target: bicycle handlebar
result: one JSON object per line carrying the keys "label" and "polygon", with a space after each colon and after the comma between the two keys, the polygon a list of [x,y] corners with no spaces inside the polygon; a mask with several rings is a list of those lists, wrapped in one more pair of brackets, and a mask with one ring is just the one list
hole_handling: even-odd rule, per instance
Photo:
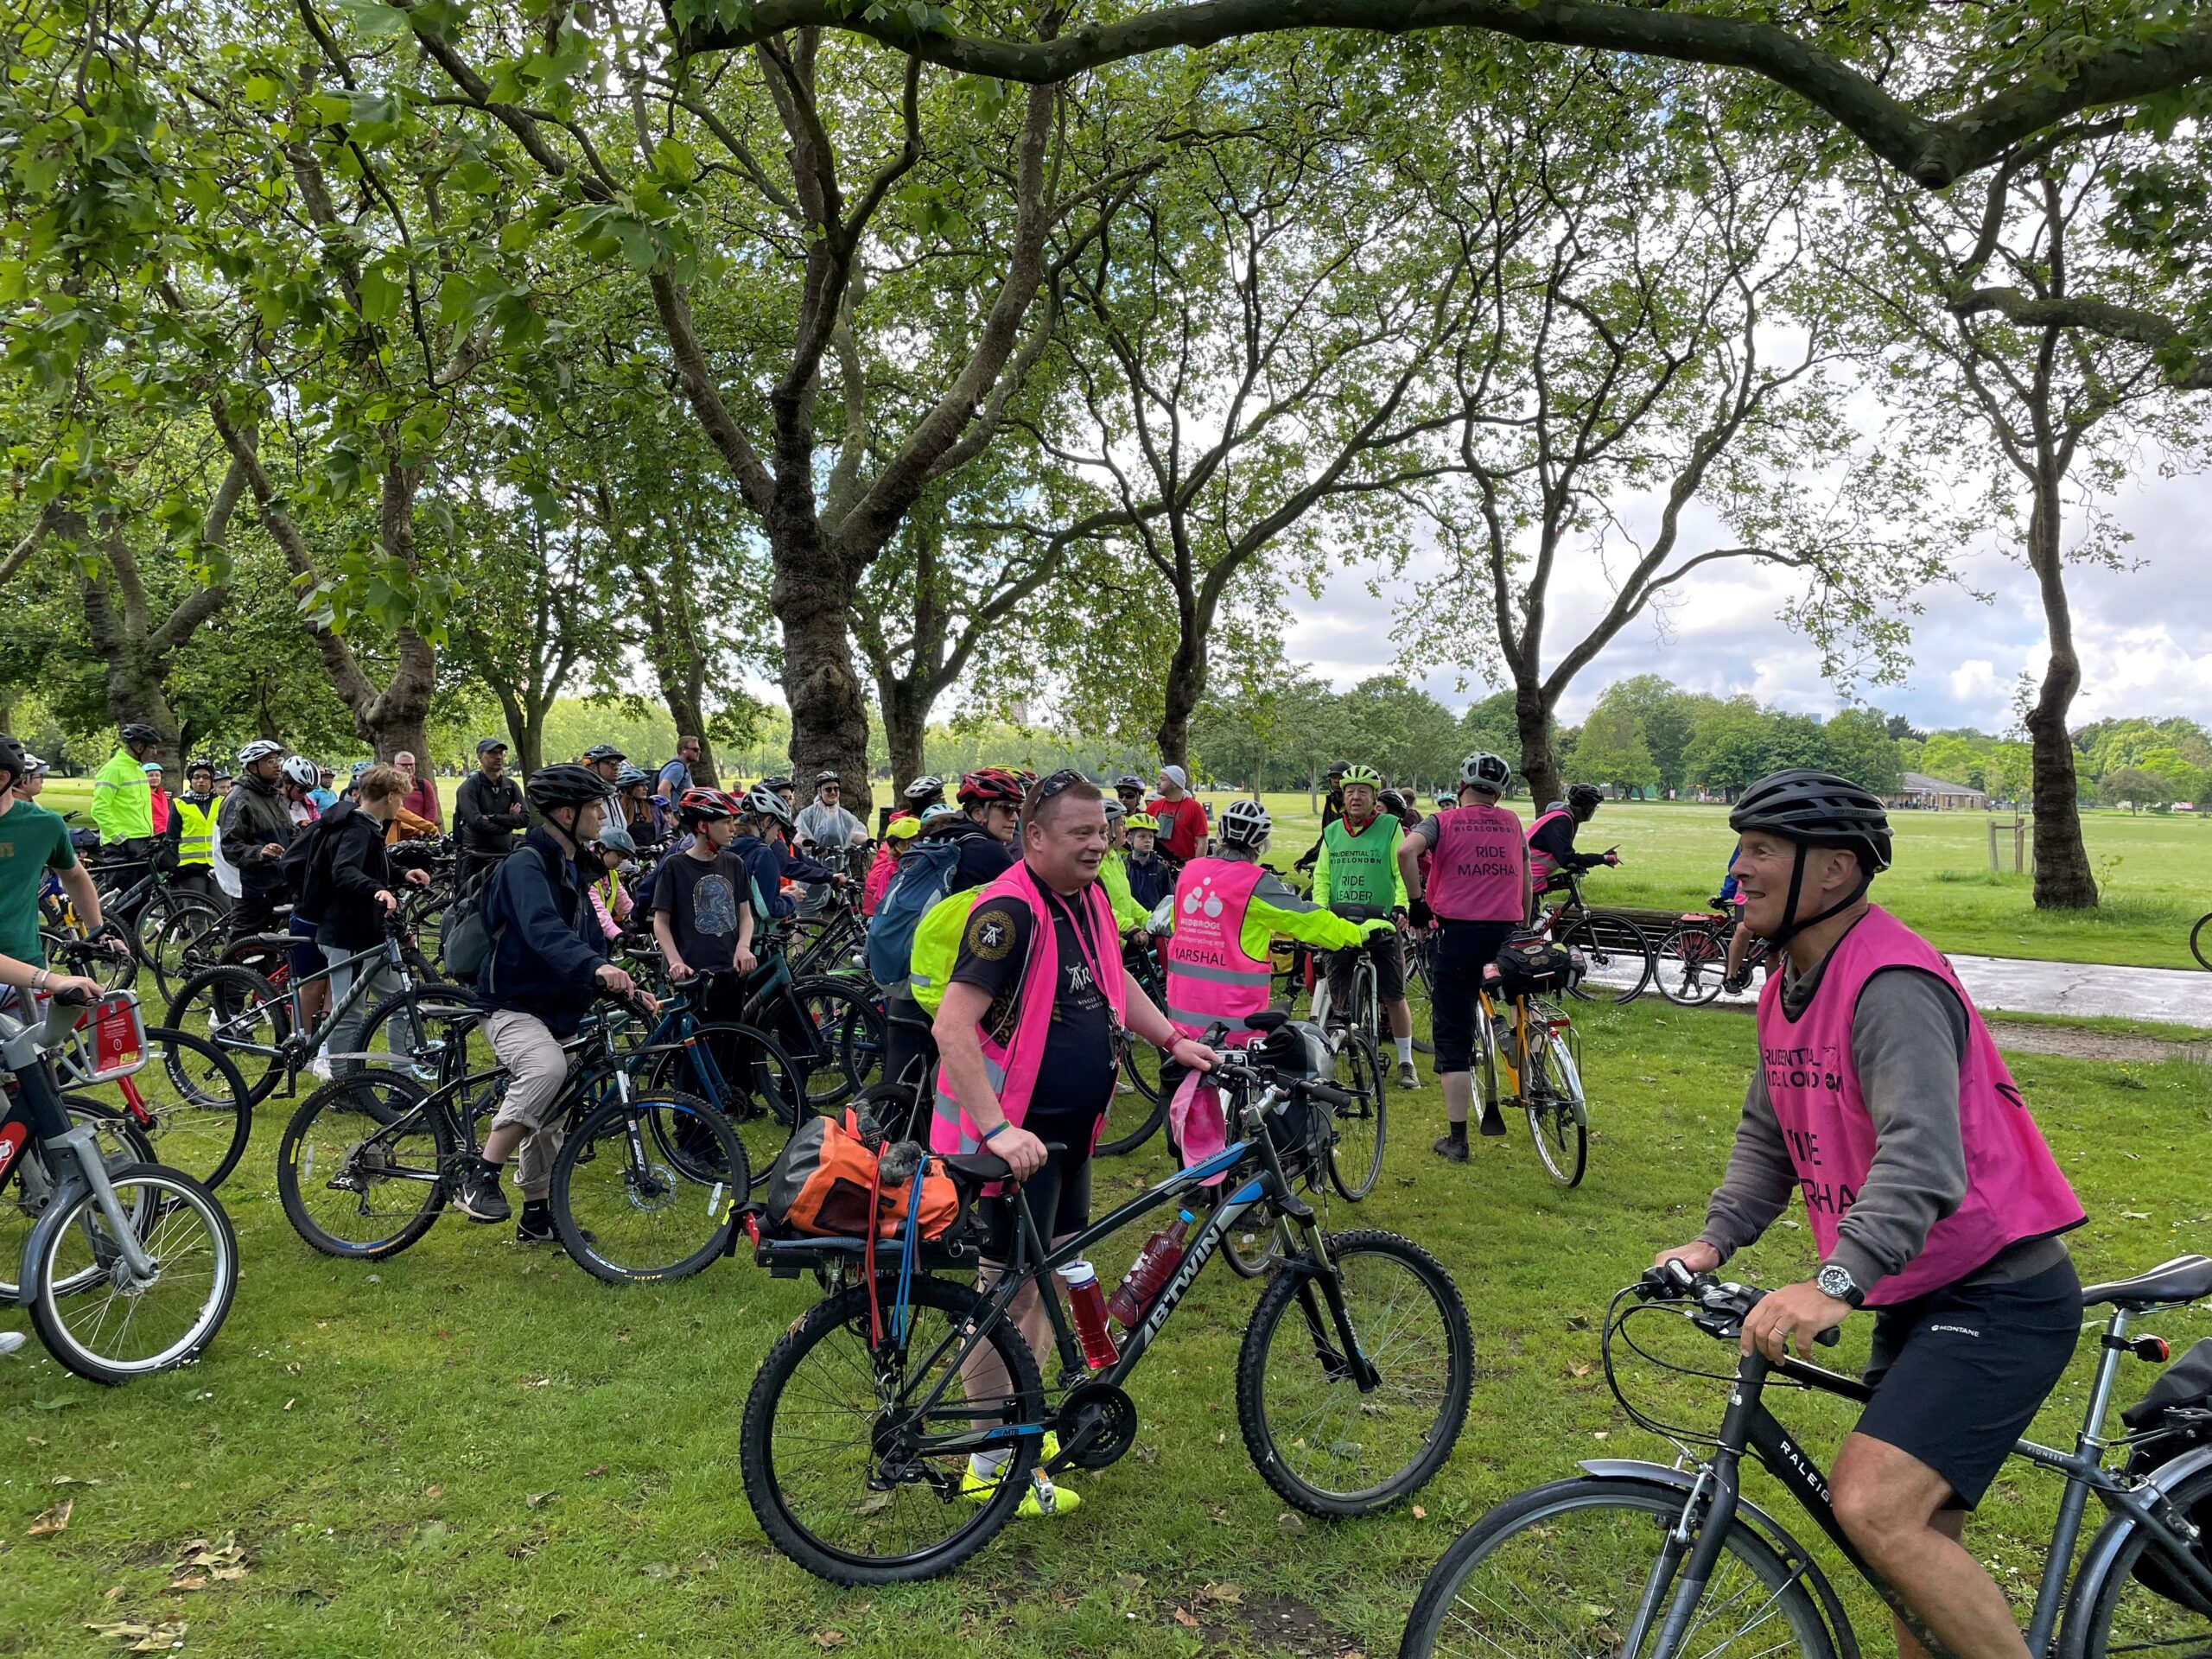
{"label": "bicycle handlebar", "polygon": [[[1711,1273],[1694,1274],[1676,1259],[1646,1268],[1633,1289],[1637,1299],[1643,1302],[1685,1302],[1694,1304],[1699,1312],[1691,1315],[1694,1323],[1719,1338],[1732,1339],[1740,1337],[1744,1318],[1770,1293],[1758,1287],[1721,1281]],[[1835,1346],[1840,1340],[1840,1327],[1830,1326],[1814,1338],[1819,1345]]]}

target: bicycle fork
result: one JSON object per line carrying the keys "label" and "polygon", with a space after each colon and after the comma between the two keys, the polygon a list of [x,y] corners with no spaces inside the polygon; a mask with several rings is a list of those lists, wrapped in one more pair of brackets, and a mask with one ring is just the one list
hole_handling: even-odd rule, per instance
{"label": "bicycle fork", "polygon": [[90,1124],[79,1123],[60,1135],[46,1139],[42,1144],[56,1166],[63,1154],[73,1158],[83,1179],[91,1191],[117,1249],[135,1280],[146,1281],[156,1276],[157,1263],[143,1247],[130,1217],[126,1214],[95,1143],[94,1131]]}

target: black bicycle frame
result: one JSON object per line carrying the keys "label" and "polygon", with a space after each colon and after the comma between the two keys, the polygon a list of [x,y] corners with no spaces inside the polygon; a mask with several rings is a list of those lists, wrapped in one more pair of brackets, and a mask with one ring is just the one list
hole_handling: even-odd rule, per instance
{"label": "black bicycle frame", "polygon": [[[1006,1319],[1012,1302],[1025,1286],[1035,1282],[1054,1335],[1062,1389],[1084,1382],[1122,1386],[1235,1221],[1255,1204],[1270,1201],[1292,1219],[1311,1222],[1313,1212],[1293,1192],[1270,1141],[1241,1141],[1146,1191],[1056,1247],[1046,1244],[1025,1193],[1016,1191],[1019,1231],[1016,1249],[989,1294],[986,1310],[966,1332],[958,1355],[936,1385],[932,1397],[912,1408],[915,1418],[939,1414],[937,1397],[959,1374],[959,1364],[982,1343],[985,1331]],[[1114,1364],[1094,1371],[1087,1368],[1071,1319],[1051,1281],[1058,1268],[1083,1256],[1088,1249],[1154,1209],[1160,1208],[1233,1170],[1257,1149],[1265,1161],[1242,1185],[1212,1208],[1191,1236],[1182,1260],[1135,1327],[1126,1334]],[[1317,1232],[1312,1237],[1317,1260],[1287,1263],[1284,1270],[1305,1274],[1300,1302],[1317,1338],[1333,1329],[1338,1351],[1336,1357],[1366,1393],[1379,1384],[1380,1376],[1356,1340],[1343,1300],[1341,1284],[1324,1255]],[[1050,1423],[1001,1425],[917,1438],[916,1451],[939,1455],[989,1450],[1024,1433],[1041,1433]],[[1318,1280],[1326,1306],[1316,1306],[1312,1291]],[[970,1401],[969,1414],[982,1414],[988,1405]],[[1268,1109],[1265,1095],[1256,1110]]]}
{"label": "black bicycle frame", "polygon": [[[1873,1393],[1865,1382],[1791,1357],[1777,1367],[1756,1351],[1740,1357],[1714,1455],[1700,1474],[1672,1542],[1684,1542],[1694,1506],[1710,1499],[1650,1659],[1670,1659],[1690,1626],[1738,1506],[1740,1458],[1747,1449],[1783,1484],[1844,1557],[1934,1656],[1948,1652],[1851,1541],[1834,1516],[1825,1473],[1812,1456],[1796,1444],[1763,1402],[1764,1386],[1770,1375],[1862,1403]],[[2031,1656],[2047,1655],[2065,1600],[2069,1574],[2090,1495],[2143,1528],[2174,1571],[2212,1599],[2212,1572],[2161,1512],[2165,1502],[2153,1487],[2151,1503],[2101,1465],[2107,1442],[2098,1434],[2111,1402],[2128,1315],[2120,1309],[2112,1315],[2101,1337],[2100,1362],[2075,1451],[2069,1453],[2024,1439],[2016,1442],[2013,1453],[2064,1476],[2067,1482],[2026,1639]],[[1678,1555],[1662,1551],[1622,1651],[1637,1654]]]}

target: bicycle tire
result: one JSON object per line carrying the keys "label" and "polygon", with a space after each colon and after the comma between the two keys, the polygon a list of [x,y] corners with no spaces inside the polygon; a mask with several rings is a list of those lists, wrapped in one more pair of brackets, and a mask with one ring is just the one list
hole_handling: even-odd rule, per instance
{"label": "bicycle tire", "polygon": [[1655,950],[1655,975],[1660,990],[1669,1001],[1685,1007],[1701,1007],[1717,996],[1726,975],[1726,945],[1703,923],[1678,923],[1666,933]]}
{"label": "bicycle tire", "polygon": [[[72,1202],[50,1207],[35,1227],[26,1252],[25,1269],[33,1325],[48,1350],[67,1370],[109,1387],[190,1363],[220,1331],[235,1294],[239,1268],[235,1233],[219,1203],[200,1184],[161,1165],[129,1166],[110,1178],[131,1214],[130,1226],[159,1269],[156,1279],[131,1286],[119,1282],[121,1266],[94,1194],[83,1189]],[[189,1319],[180,1334],[143,1354],[126,1357],[113,1350],[155,1323],[151,1309],[166,1278],[181,1291]],[[206,1239],[207,1289],[191,1303],[200,1271],[185,1253],[194,1223]],[[99,1274],[59,1270],[72,1249],[81,1249]],[[130,1300],[129,1318],[110,1321],[104,1311],[119,1297]],[[107,1339],[105,1351],[81,1332],[79,1317],[90,1313],[81,1325]],[[87,1281],[74,1289],[60,1287],[80,1278]]]}
{"label": "bicycle tire", "polygon": [[[1577,1511],[1611,1509],[1635,1511],[1639,1519],[1628,1535],[1649,1546],[1665,1535],[1664,1522],[1681,1515],[1688,1494],[1674,1486],[1634,1478],[1590,1475],[1523,1491],[1495,1507],[1453,1541],[1426,1578],[1401,1639],[1398,1659],[1445,1659],[1477,1651],[1580,1652],[1620,1646],[1618,1628],[1643,1591],[1643,1578],[1614,1585],[1569,1580],[1560,1560],[1570,1547],[1560,1544],[1562,1518]],[[1818,1603],[1802,1581],[1802,1567],[1793,1568],[1745,1521],[1732,1521],[1707,1594],[1728,1601],[1724,1574],[1730,1565],[1742,1567],[1764,1589],[1764,1596],[1736,1594],[1752,1602],[1758,1652],[1782,1646],[1768,1615],[1777,1609],[1803,1659],[1834,1659],[1834,1642]],[[1518,1577],[1506,1574],[1514,1598],[1465,1596],[1471,1576],[1525,1533],[1530,1567]],[[1579,1628],[1570,1630],[1536,1610],[1548,1626],[1541,1638],[1516,1646],[1503,1625],[1533,1604],[1529,1585],[1561,1590],[1560,1607]],[[1751,1656],[1714,1643],[1702,1631],[1694,1650],[1718,1659],[1750,1659]],[[1459,1611],[1464,1599],[1480,1618]],[[1647,1552],[1640,1570],[1647,1573],[1653,1564]],[[1635,1572],[1636,1553],[1629,1550],[1625,1560]],[[1458,1640],[1457,1626],[1466,1627],[1466,1643]]]}
{"label": "bicycle tire", "polygon": [[143,1111],[149,1123],[146,1136],[156,1154],[146,1160],[175,1168],[213,1191],[233,1172],[250,1143],[254,1103],[243,1075],[226,1052],[193,1033],[163,1027],[148,1027],[145,1033],[149,1061],[137,1074],[106,1084],[79,1084],[64,1091],[72,1095],[89,1094],[108,1105],[119,1098],[127,1116]]}
{"label": "bicycle tire", "polygon": [[812,1052],[791,1054],[804,1067],[807,1103],[817,1112],[838,1106],[880,1079],[884,1052],[883,1021],[869,995],[863,995],[854,982],[829,976],[815,976],[795,982],[790,988],[807,1029],[802,1032]]}
{"label": "bicycle tire", "polygon": [[2191,952],[2201,967],[2212,970],[2212,913],[2209,913],[2196,923],[2191,931],[2190,944]]}
{"label": "bicycle tire", "polygon": [[[1319,1516],[1347,1516],[1371,1513],[1402,1501],[1426,1484],[1448,1459],[1464,1424],[1474,1375],[1472,1339],[1464,1304],[1449,1273],[1426,1250],[1400,1236],[1371,1229],[1329,1236],[1325,1247],[1342,1284],[1357,1342],[1383,1375],[1377,1389],[1363,1395],[1336,1352],[1338,1334],[1318,1283],[1320,1270],[1304,1255],[1289,1260],[1260,1298],[1240,1350],[1236,1378],[1237,1415],[1249,1454],[1268,1485],[1294,1507]],[[1408,1416],[1392,1420],[1389,1400],[1379,1397],[1409,1362],[1398,1326],[1363,1313],[1378,1262],[1391,1262],[1413,1279],[1439,1314],[1445,1373],[1441,1394],[1432,1412],[1417,1405]],[[1358,1487],[1325,1486],[1289,1467],[1287,1453],[1316,1446],[1341,1460],[1347,1451],[1372,1478]],[[1278,1429],[1268,1401],[1283,1401],[1294,1388],[1293,1373],[1308,1376],[1319,1368],[1322,1404]],[[1369,1448],[1387,1427],[1412,1445],[1401,1463],[1386,1471],[1365,1465]],[[1275,1357],[1274,1338],[1294,1307],[1299,1311],[1284,1354]],[[1399,1287],[1382,1312],[1395,1313],[1407,1292]]]}
{"label": "bicycle tire", "polygon": [[[658,1283],[689,1278],[728,1251],[740,1207],[751,1189],[744,1146],[721,1113],[704,1101],[673,1091],[641,1091],[600,1104],[570,1128],[554,1162],[547,1200],[563,1245],[578,1265],[603,1282],[618,1285]],[[704,1187],[704,1234],[691,1243],[691,1229],[677,1232],[674,1254],[668,1239],[685,1212],[698,1206],[697,1187]],[[600,1204],[598,1188],[620,1182],[620,1203]],[[632,1216],[655,1218],[649,1224],[616,1229]],[[685,1155],[654,1156],[677,1145],[690,1148]],[[580,1191],[589,1192],[582,1218],[577,1215]],[[588,1163],[589,1173],[581,1190],[577,1171]]]}
{"label": "bicycle tire", "polygon": [[[20,1302],[20,1287],[14,1277],[22,1264],[31,1232],[60,1187],[48,1165],[43,1145],[35,1138],[25,1142],[0,1199],[0,1306]],[[104,1164],[111,1173],[132,1165],[155,1162],[149,1143],[134,1120],[99,1103],[65,1097],[64,1109],[73,1120],[92,1127]],[[64,1286],[63,1294],[77,1287]]]}
{"label": "bicycle tire", "polygon": [[[388,1060],[380,1069],[405,1071],[428,1089],[467,1074],[468,1039],[484,1016],[472,988],[442,981],[423,981],[385,998],[371,1010],[360,1027],[359,1051],[366,1054],[407,1055],[412,1063],[403,1066]],[[410,1021],[416,1038],[410,1048],[403,1037],[396,1040],[392,1027],[403,1020]],[[353,1063],[357,1070],[379,1069],[374,1061]],[[486,1063],[497,1064],[487,1053]]]}
{"label": "bicycle tire", "polygon": [[[1118,1156],[1131,1153],[1144,1144],[1166,1123],[1169,1104],[1160,1086],[1157,1059],[1151,1063],[1148,1080],[1135,1052],[1145,1040],[1124,1031],[1116,1039],[1120,1050],[1116,1092],[1109,1097],[1106,1116],[1093,1150],[1094,1156]],[[1130,1079],[1130,1093],[1122,1094],[1118,1085],[1123,1077]]]}
{"label": "bicycle tire", "polygon": [[1347,1043],[1339,1052],[1337,1085],[1352,1093],[1355,1104],[1332,1109],[1325,1160],[1330,1183],[1347,1202],[1359,1202],[1368,1196],[1378,1181],[1384,1159],[1389,1083],[1378,1052],[1364,1041]]}
{"label": "bicycle tire", "polygon": [[[765,1032],[734,1021],[699,1023],[688,1041],[639,1051],[645,1063],[634,1071],[648,1090],[671,1090],[704,1100],[727,1117],[744,1146],[753,1188],[764,1185],[769,1167],[798,1125],[814,1114],[805,1102],[804,1084],[798,1070],[782,1047]],[[715,1058],[712,1073],[695,1058],[699,1045],[710,1045],[734,1056],[735,1077]],[[879,1084],[863,1092],[853,1104],[861,1103],[890,1085]]]}
{"label": "bicycle tire", "polygon": [[[425,1092],[411,1079],[388,1073],[365,1071],[332,1080],[309,1095],[293,1113],[279,1145],[276,1164],[278,1192],[286,1217],[302,1239],[322,1255],[371,1262],[397,1255],[421,1239],[446,1207],[448,1173],[457,1149],[446,1114],[428,1109]],[[350,1236],[334,1231],[348,1207],[366,1224]],[[397,1200],[387,1203],[376,1198],[388,1188]],[[327,1202],[322,1192],[357,1195]]]}
{"label": "bicycle tire", "polygon": [[[872,1437],[884,1414],[885,1373],[869,1355],[870,1288],[858,1284],[821,1300],[779,1338],[762,1362],[747,1396],[741,1430],[740,1460],[747,1500],[768,1539],[792,1561],[830,1582],[853,1586],[908,1582],[942,1575],[976,1553],[1009,1522],[1029,1483],[1040,1436],[1018,1433],[997,1488],[980,1504],[958,1495],[941,1498],[923,1473],[872,1491],[866,1475],[878,1467]],[[821,1506],[797,1502],[776,1446],[779,1405],[810,1354],[833,1339],[843,1345],[843,1356],[828,1368],[840,1380],[836,1390],[815,1389],[825,1408],[849,1407],[863,1436],[853,1481]],[[1033,1425],[1044,1421],[1044,1398],[1035,1357],[1016,1328],[1002,1318],[984,1326],[983,1341],[1002,1366],[1010,1387],[997,1413],[1001,1422]],[[910,1287],[918,1324],[905,1351],[930,1351],[939,1332],[983,1318],[984,1299],[966,1286],[923,1274]],[[941,1537],[883,1552],[857,1547],[875,1527],[858,1528],[853,1542],[833,1541],[817,1529],[831,1520],[872,1522],[917,1512],[926,1521],[945,1516],[961,1522]],[[835,1444],[817,1434],[806,1456],[809,1470],[820,1471]],[[935,1473],[957,1484],[966,1459],[962,1455]],[[918,1502],[902,1510],[899,1497],[918,1491]],[[905,1389],[902,1354],[895,1387]],[[879,1286],[878,1303],[890,1300]]]}
{"label": "bicycle tire", "polygon": [[[1587,1112],[1573,1048],[1570,1025],[1567,1039],[1551,1028],[1530,1045],[1529,1075],[1523,1078],[1522,1099],[1540,1160],[1554,1179],[1569,1189],[1579,1185],[1587,1166]],[[1531,1029],[1560,1017],[1560,1011],[1532,1001],[1528,1015]]]}
{"label": "bicycle tire", "polygon": [[218,963],[226,918],[219,909],[206,899],[185,899],[174,905],[162,920],[153,938],[143,945],[143,957],[153,970],[159,994],[168,999],[190,977]]}
{"label": "bicycle tire", "polygon": [[257,1105],[272,1091],[285,1068],[280,1053],[257,1051],[281,1048],[293,1029],[290,999],[259,974],[238,964],[225,963],[211,968],[188,980],[171,1001],[162,1027],[202,1036],[229,1055],[247,1087],[249,1103]]}
{"label": "bicycle tire", "polygon": [[866,1090],[853,1103],[852,1109],[864,1119],[872,1119],[884,1132],[889,1141],[913,1140],[927,1146],[931,1116],[930,1096],[914,1085],[897,1083],[880,1083]]}
{"label": "bicycle tire", "polygon": [[1639,926],[1625,917],[1605,912],[1585,912],[1560,933],[1557,942],[1564,947],[1582,951],[1590,969],[1588,976],[1574,984],[1571,993],[1580,1000],[1630,1002],[1641,994],[1654,969],[1652,944]]}
{"label": "bicycle tire", "polygon": [[[1249,1208],[1223,1233],[1221,1254],[1236,1276],[1249,1280],[1262,1277],[1275,1263],[1283,1253],[1283,1227],[1271,1205],[1262,1203]],[[1220,1190],[1224,1203],[1232,1190],[1225,1181]]]}
{"label": "bicycle tire", "polygon": [[[2212,1641],[2212,1609],[2154,1548],[2153,1535],[2126,1516],[2116,1514],[2105,1521],[2086,1560],[2101,1563],[2088,1578],[2077,1581],[2069,1596],[2057,1651],[2067,1659],[2110,1659],[2118,1652],[2202,1653]],[[2180,1478],[2166,1493],[2168,1513],[2201,1521],[2212,1497],[2212,1468]],[[2122,1534],[2110,1552],[2101,1547],[2115,1530]],[[2120,1624],[2120,1640],[2113,1641],[2114,1623]],[[2202,1562],[2206,1547],[2201,1539],[2197,1548]]]}

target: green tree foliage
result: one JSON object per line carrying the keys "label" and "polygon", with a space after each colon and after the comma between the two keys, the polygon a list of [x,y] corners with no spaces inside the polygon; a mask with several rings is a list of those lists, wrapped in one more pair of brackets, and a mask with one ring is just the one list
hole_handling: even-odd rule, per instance
{"label": "green tree foliage", "polygon": [[1625,707],[1599,705],[1584,722],[1563,764],[1562,773],[1567,781],[1610,785],[1640,793],[1657,786],[1660,771],[1646,743],[1641,720]]}

